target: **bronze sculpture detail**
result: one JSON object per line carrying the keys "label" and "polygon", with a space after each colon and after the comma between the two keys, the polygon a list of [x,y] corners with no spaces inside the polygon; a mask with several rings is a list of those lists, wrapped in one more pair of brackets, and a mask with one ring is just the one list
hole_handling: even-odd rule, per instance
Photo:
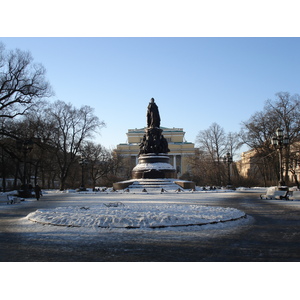
{"label": "bronze sculpture detail", "polygon": [[151,98],[147,111],[147,125],[146,134],[144,135],[143,140],[140,145],[140,150],[139,155],[153,153],[153,154],[166,153],[170,152],[167,140],[163,137],[162,133],[163,129],[160,129],[160,117],[158,107],[155,102],[154,98]]}
{"label": "bronze sculpture detail", "polygon": [[150,128],[155,128],[155,127],[159,128],[160,126],[160,117],[158,109],[158,107],[154,101],[156,101],[152,97],[148,106],[147,113],[147,127]]}

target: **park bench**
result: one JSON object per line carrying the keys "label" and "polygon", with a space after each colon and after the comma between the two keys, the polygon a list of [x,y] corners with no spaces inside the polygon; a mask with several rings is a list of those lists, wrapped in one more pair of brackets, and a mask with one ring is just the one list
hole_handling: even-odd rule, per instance
{"label": "park bench", "polygon": [[20,203],[21,199],[18,197],[10,195],[7,195],[7,204],[11,204]]}
{"label": "park bench", "polygon": [[300,200],[300,191],[293,191],[291,196],[290,199],[291,200]]}
{"label": "park bench", "polygon": [[263,199],[282,199],[289,200],[289,191],[287,190],[280,191],[273,188],[268,188],[266,194],[264,195],[260,195],[260,198]]}

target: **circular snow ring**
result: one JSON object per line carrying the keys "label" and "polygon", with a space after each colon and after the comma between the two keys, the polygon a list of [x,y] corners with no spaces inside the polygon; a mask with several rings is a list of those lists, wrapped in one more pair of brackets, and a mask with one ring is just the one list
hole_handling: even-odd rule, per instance
{"label": "circular snow ring", "polygon": [[85,227],[118,228],[158,228],[201,225],[212,224],[236,220],[247,217],[245,213],[239,210],[233,208],[193,205],[161,204],[124,204],[120,202],[113,202],[96,206],[68,207],[60,207],[53,209],[38,210],[28,215],[27,219],[34,222],[51,225],[73,227]]}

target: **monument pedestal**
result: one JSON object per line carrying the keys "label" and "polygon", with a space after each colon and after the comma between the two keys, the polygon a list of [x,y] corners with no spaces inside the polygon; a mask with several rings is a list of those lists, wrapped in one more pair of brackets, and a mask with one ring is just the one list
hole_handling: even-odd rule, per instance
{"label": "monument pedestal", "polygon": [[154,154],[156,153],[150,153],[141,155],[138,157],[139,163],[133,168],[132,173],[132,179],[145,179],[166,178],[176,178],[176,171],[172,165],[169,162],[170,159],[168,155],[164,153]]}
{"label": "monument pedestal", "polygon": [[157,105],[154,103],[154,99],[151,97],[147,112],[147,127],[145,130],[145,134],[140,145],[140,149],[138,163],[132,170],[132,179],[127,181],[119,182],[113,184],[113,188],[116,190],[128,188],[136,189],[140,187],[155,188],[163,189],[165,187],[175,188],[180,187],[184,189],[195,189],[195,184],[191,182],[179,180],[176,179],[177,175],[176,170],[169,162],[170,158],[166,153],[170,152],[167,141],[162,134],[163,131],[160,127],[160,117]]}

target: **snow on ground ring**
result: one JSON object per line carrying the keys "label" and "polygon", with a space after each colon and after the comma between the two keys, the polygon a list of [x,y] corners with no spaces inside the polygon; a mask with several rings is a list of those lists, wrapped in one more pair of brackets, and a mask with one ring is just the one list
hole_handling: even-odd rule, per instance
{"label": "snow on ground ring", "polygon": [[236,220],[246,217],[245,213],[239,210],[232,208],[192,205],[164,204],[124,204],[120,202],[113,202],[111,203],[103,203],[102,205],[92,206],[60,207],[53,209],[41,209],[29,214],[26,219],[34,222],[51,225],[72,227],[107,228],[161,228],[187,226],[211,224]]}

